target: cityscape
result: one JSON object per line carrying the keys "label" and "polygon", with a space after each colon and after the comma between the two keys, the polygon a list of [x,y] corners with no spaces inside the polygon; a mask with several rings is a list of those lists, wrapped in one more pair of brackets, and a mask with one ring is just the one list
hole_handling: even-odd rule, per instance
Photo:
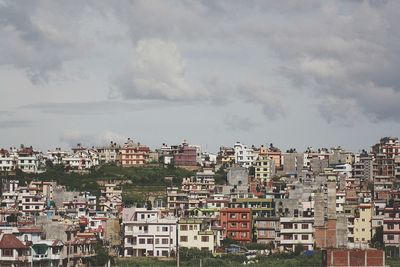
{"label": "cityscape", "polygon": [[400,0],[165,0],[62,0],[0,0],[0,267],[286,267],[400,267],[400,74]]}
{"label": "cityscape", "polygon": [[[396,137],[383,137],[367,151],[355,153],[340,147],[326,148],[309,148],[302,152],[292,149],[282,151],[271,143],[252,147],[238,141],[229,147],[223,146],[215,153],[203,151],[201,146],[192,144],[185,140],[179,145],[162,144],[156,149],[129,138],[122,144],[111,141],[103,146],[89,147],[79,144],[67,151],[58,147],[44,152],[27,145],[0,149],[1,192],[0,231],[0,266],[102,266],[106,264],[130,267],[136,259],[151,258],[158,264],[180,265],[178,253],[193,253],[194,258],[182,255],[182,266],[197,265],[197,259],[211,266],[218,263],[218,258],[236,254],[236,260],[228,258],[232,265],[250,264],[264,266],[270,258],[285,254],[316,258],[316,266],[321,266],[323,254],[327,259],[327,267],[344,261],[350,266],[385,266],[386,259],[397,258],[400,250],[400,140]],[[129,194],[135,188],[140,188],[136,195]]]}

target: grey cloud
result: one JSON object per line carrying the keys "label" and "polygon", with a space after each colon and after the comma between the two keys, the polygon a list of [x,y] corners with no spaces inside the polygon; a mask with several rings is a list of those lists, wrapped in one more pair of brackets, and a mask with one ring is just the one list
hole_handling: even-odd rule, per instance
{"label": "grey cloud", "polygon": [[100,115],[134,111],[137,110],[153,109],[161,106],[159,102],[153,101],[135,101],[131,102],[109,101],[98,101],[96,102],[88,102],[56,103],[39,103],[26,105],[19,107],[27,110],[38,110],[44,113],[54,114],[73,115]]}
{"label": "grey cloud", "polygon": [[110,131],[105,131],[97,133],[82,132],[78,130],[69,130],[64,132],[60,138],[60,142],[67,144],[70,147],[75,147],[79,143],[86,147],[97,146],[107,144],[111,141],[118,142],[116,143],[121,144],[127,140],[127,136],[117,133]]}
{"label": "grey cloud", "polygon": [[7,119],[5,120],[0,120],[0,129],[4,129],[19,128],[24,128],[29,127],[33,125],[33,123],[32,121],[16,119],[12,120],[7,120]]}
{"label": "grey cloud", "polygon": [[[237,43],[256,43],[260,50],[272,50],[278,62],[276,75],[292,82],[292,87],[300,89],[319,102],[315,107],[329,122],[343,119],[341,112],[336,110],[341,101],[354,113],[363,114],[372,120],[399,120],[400,106],[400,79],[396,72],[400,67],[400,30],[398,20],[399,1],[341,1],[323,2],[314,0],[288,1],[172,1],[120,1],[116,4],[106,1],[70,1],[61,3],[48,1],[4,2],[0,5],[0,65],[12,65],[26,71],[34,83],[44,82],[63,69],[65,63],[86,56],[90,49],[89,44],[101,42],[100,35],[113,33],[103,33],[102,28],[110,18],[117,20],[129,36],[116,36],[129,39],[139,48],[135,55],[127,55],[130,66],[116,74],[112,82],[113,96],[128,99],[154,99],[179,102],[194,101],[217,103],[241,97],[247,101],[260,105],[267,116],[277,118],[286,112],[283,103],[284,96],[266,86],[254,85],[255,91],[248,89],[246,85],[231,85],[226,89],[210,88],[205,84],[195,84],[188,78],[184,55],[178,49],[181,43],[189,47],[196,45],[207,48],[209,44],[218,43],[227,46]],[[100,20],[93,33],[85,27],[89,20]],[[51,112],[60,112],[68,107],[49,107],[41,109]],[[156,50],[157,61],[150,56]]]}
{"label": "grey cloud", "polygon": [[254,130],[254,128],[258,127],[258,124],[252,120],[252,119],[236,115],[235,115],[230,114],[225,117],[224,122],[225,126],[229,129],[235,131],[243,131],[248,132]]}
{"label": "grey cloud", "polygon": [[61,71],[65,62],[77,58],[82,55],[83,51],[88,48],[79,34],[83,23],[81,15],[86,13],[85,4],[75,1],[70,1],[64,3],[58,2],[58,3],[46,1],[6,1],[0,4],[0,64],[5,65],[12,65],[25,71],[33,83],[37,84],[50,81],[48,80]]}

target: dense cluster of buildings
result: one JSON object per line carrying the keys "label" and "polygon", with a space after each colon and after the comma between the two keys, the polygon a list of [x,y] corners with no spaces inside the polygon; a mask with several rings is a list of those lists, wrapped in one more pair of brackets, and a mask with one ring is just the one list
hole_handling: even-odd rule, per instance
{"label": "dense cluster of buildings", "polygon": [[[324,249],[367,249],[373,247],[385,248],[387,256],[399,257],[400,245],[400,143],[397,138],[384,137],[368,151],[353,153],[339,147],[315,149],[309,148],[304,152],[298,152],[294,149],[283,151],[273,146],[249,147],[239,142],[232,147],[223,147],[215,154],[202,152],[201,147],[184,142],[180,145],[170,146],[163,144],[161,148],[153,151],[147,146],[128,140],[122,147],[113,142],[107,147],[86,149],[80,145],[69,153],[57,149],[45,155],[30,148],[0,150],[0,171],[11,172],[17,169],[28,172],[40,171],[41,162],[69,166],[66,170],[88,170],[94,166],[112,162],[123,167],[154,165],[174,165],[196,171],[193,176],[184,178],[180,184],[167,186],[164,201],[150,205],[127,207],[122,200],[122,191],[117,184],[104,181],[101,196],[95,196],[87,192],[70,192],[53,182],[31,182],[25,185],[10,179],[3,180],[0,217],[0,263],[13,261],[30,262],[49,260],[56,266],[60,264],[85,262],[85,258],[95,256],[94,246],[100,241],[116,255],[123,257],[174,257],[178,249],[184,247],[217,252],[225,252],[223,245],[227,239],[239,243],[257,243],[268,244],[273,251],[290,252],[300,247],[305,250]],[[222,170],[227,179],[217,183],[216,174],[221,175]]]}
{"label": "dense cluster of buildings", "polygon": [[87,263],[89,259],[96,256],[95,247],[100,244],[106,245],[110,252],[116,254],[120,243],[119,228],[120,230],[119,218],[122,208],[122,191],[117,188],[116,184],[104,183],[99,197],[87,192],[67,191],[65,187],[52,182],[33,181],[23,185],[17,180],[3,178],[0,216],[0,266],[74,266]]}

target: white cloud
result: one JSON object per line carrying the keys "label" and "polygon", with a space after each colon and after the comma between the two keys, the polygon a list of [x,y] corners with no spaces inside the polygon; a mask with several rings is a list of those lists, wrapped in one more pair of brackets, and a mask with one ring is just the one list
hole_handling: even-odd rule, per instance
{"label": "white cloud", "polygon": [[185,63],[176,45],[172,42],[159,39],[145,39],[138,42],[135,51],[132,64],[114,78],[114,85],[112,94],[119,93],[123,98],[132,99],[152,99],[175,100],[182,100],[193,99],[196,97],[201,97],[202,93],[192,87],[187,80],[185,75],[186,69]]}

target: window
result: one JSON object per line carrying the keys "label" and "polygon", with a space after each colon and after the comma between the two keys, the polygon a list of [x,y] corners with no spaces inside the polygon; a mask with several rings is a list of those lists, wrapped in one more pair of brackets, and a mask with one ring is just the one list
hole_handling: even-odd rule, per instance
{"label": "window", "polygon": [[235,219],[236,218],[236,214],[235,213],[231,213],[229,217],[232,219]]}
{"label": "window", "polygon": [[168,257],[168,251],[166,250],[164,250],[161,252],[162,256],[167,257]]}
{"label": "window", "polygon": [[365,230],[365,228],[362,228],[362,232],[366,231]]}
{"label": "window", "polygon": [[180,236],[180,242],[188,242],[188,237],[186,236]]}
{"label": "window", "polygon": [[147,244],[153,244],[153,240],[154,239],[151,238],[147,239]]}
{"label": "window", "polygon": [[283,226],[284,229],[292,229],[292,224],[290,223],[284,223]]}
{"label": "window", "polygon": [[202,242],[208,242],[209,240],[209,236],[202,236],[201,239]]}
{"label": "window", "polygon": [[168,231],[168,227],[162,227],[162,232],[167,232]]}
{"label": "window", "polygon": [[308,227],[309,229],[308,224],[302,224],[302,229],[308,229]]}
{"label": "window", "polygon": [[189,230],[193,230],[193,225],[189,225]]}
{"label": "window", "polygon": [[394,240],[394,235],[389,235],[387,236],[388,240]]}
{"label": "window", "polygon": [[247,228],[247,223],[241,223],[241,228]]}
{"label": "window", "polygon": [[394,229],[394,224],[388,224],[387,227],[389,229]]}
{"label": "window", "polygon": [[168,244],[168,238],[163,238],[162,240],[162,244]]}
{"label": "window", "polygon": [[308,240],[308,235],[302,235],[302,240]]}
{"label": "window", "polygon": [[159,238],[158,238],[156,239],[155,240],[155,244],[159,244]]}
{"label": "window", "polygon": [[13,249],[2,249],[2,256],[7,257],[12,257],[13,255]]}
{"label": "window", "polygon": [[187,225],[180,225],[180,230],[183,231],[187,231],[188,228]]}
{"label": "window", "polygon": [[197,236],[194,236],[194,240],[197,240]]}
{"label": "window", "polygon": [[247,214],[246,213],[242,213],[241,218],[243,219],[247,219]]}

